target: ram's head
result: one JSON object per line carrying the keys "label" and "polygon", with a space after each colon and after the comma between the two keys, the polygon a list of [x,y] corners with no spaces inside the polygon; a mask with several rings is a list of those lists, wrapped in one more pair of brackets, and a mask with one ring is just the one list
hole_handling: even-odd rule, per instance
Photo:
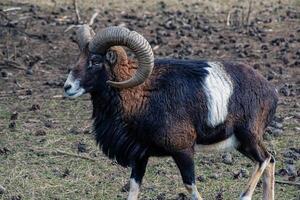
{"label": "ram's head", "polygon": [[[76,63],[72,68],[66,81],[64,87],[65,94],[66,96],[75,98],[85,93],[93,92],[97,88],[108,85],[118,88],[127,88],[134,87],[143,83],[150,75],[152,71],[154,63],[154,56],[151,47],[145,38],[136,32],[120,27],[109,27],[99,32],[95,35],[92,29],[87,25],[83,25],[78,28],[76,35],[77,37],[77,42],[80,50],[80,54]],[[134,75],[130,79],[119,82],[117,82],[110,80],[112,72],[111,70],[118,62],[119,57],[127,58],[124,50],[118,46],[124,46],[132,50],[136,57],[139,65]]]}

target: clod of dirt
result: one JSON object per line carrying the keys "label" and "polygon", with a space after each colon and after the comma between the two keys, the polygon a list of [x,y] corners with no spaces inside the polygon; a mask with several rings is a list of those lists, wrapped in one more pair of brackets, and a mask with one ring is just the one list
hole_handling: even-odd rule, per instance
{"label": "clod of dirt", "polygon": [[166,194],[165,193],[161,193],[157,195],[156,199],[159,200],[166,200]]}
{"label": "clod of dirt", "polygon": [[47,134],[44,130],[40,129],[35,132],[35,136],[45,136]]}
{"label": "clod of dirt", "polygon": [[4,194],[6,190],[3,186],[0,185],[0,194]]}
{"label": "clod of dirt", "polygon": [[18,118],[18,111],[17,113],[16,111],[12,113],[10,119],[11,120],[17,120]]}
{"label": "clod of dirt", "polygon": [[250,174],[248,170],[244,168],[243,168],[238,171],[233,172],[233,175],[234,179],[247,178],[248,178]]}
{"label": "clod of dirt", "polygon": [[127,183],[121,188],[121,192],[128,192],[130,188],[130,183],[129,182]]}
{"label": "clod of dirt", "polygon": [[4,148],[0,148],[0,155],[6,155],[11,151],[6,147],[2,147]]}
{"label": "clod of dirt", "polygon": [[289,178],[288,176],[288,181],[296,181],[296,176],[290,176]]}
{"label": "clod of dirt", "polygon": [[[296,108],[300,108],[300,103],[296,102],[293,107]],[[300,113],[297,113],[299,117],[300,119]]]}
{"label": "clod of dirt", "polygon": [[293,85],[286,84],[281,88],[279,89],[279,93],[285,96],[294,96],[293,91]]}
{"label": "clod of dirt", "polygon": [[32,95],[32,90],[31,89],[27,89],[25,93],[27,94],[25,95]]}
{"label": "clod of dirt", "polygon": [[179,193],[177,198],[174,200],[188,200],[189,198],[185,195],[187,194],[181,193]]}
{"label": "clod of dirt", "polygon": [[282,176],[286,176],[288,174],[287,169],[283,168],[281,169],[279,169],[276,173],[276,175]]}
{"label": "clod of dirt", "polygon": [[197,177],[197,180],[200,182],[205,182],[206,180],[206,176],[202,175],[201,175]]}
{"label": "clod of dirt", "polygon": [[285,158],[289,158],[295,160],[299,160],[300,158],[300,152],[298,152],[299,150],[295,148],[290,148],[292,149],[285,150],[285,153],[284,151],[283,155]]}
{"label": "clod of dirt", "polygon": [[40,110],[40,105],[38,104],[33,104],[29,110],[32,111]]}
{"label": "clod of dirt", "polygon": [[77,128],[73,127],[69,130],[69,132],[70,134],[75,135],[81,134],[80,133],[80,132]]}
{"label": "clod of dirt", "polygon": [[44,122],[44,126],[48,128],[52,128],[53,126],[53,122],[49,120],[48,120]]}
{"label": "clod of dirt", "polygon": [[87,152],[87,145],[85,143],[81,142],[80,141],[77,145],[77,149],[79,153],[83,153]]}
{"label": "clod of dirt", "polygon": [[8,72],[3,70],[1,72],[1,77],[3,78],[7,78],[8,76]]}
{"label": "clod of dirt", "polygon": [[288,164],[286,168],[287,172],[288,175],[291,176],[297,176],[297,171],[295,165],[289,164]]}
{"label": "clod of dirt", "polygon": [[33,71],[32,68],[28,68],[26,71],[26,74],[29,75],[33,75]]}
{"label": "clod of dirt", "polygon": [[289,164],[294,164],[294,160],[292,159],[286,159],[285,158],[284,163]]}
{"label": "clod of dirt", "polygon": [[16,128],[16,123],[17,122],[13,121],[9,123],[9,128],[13,130]]}
{"label": "clod of dirt", "polygon": [[20,195],[15,195],[17,196],[12,196],[11,195],[10,200],[21,200],[22,199]]}
{"label": "clod of dirt", "polygon": [[230,164],[229,165],[233,163],[233,159],[231,154],[230,153],[226,153],[222,155],[222,162],[226,164]]}
{"label": "clod of dirt", "polygon": [[71,171],[67,168],[66,167],[61,175],[62,178],[64,178],[70,175]]}
{"label": "clod of dirt", "polygon": [[218,192],[215,199],[218,200],[223,200],[224,199],[223,196],[224,191],[222,190]]}
{"label": "clod of dirt", "polygon": [[88,128],[86,128],[83,132],[83,134],[91,134],[91,130]]}
{"label": "clod of dirt", "polygon": [[257,64],[257,63],[253,65],[253,68],[256,69],[260,69],[260,64]]}

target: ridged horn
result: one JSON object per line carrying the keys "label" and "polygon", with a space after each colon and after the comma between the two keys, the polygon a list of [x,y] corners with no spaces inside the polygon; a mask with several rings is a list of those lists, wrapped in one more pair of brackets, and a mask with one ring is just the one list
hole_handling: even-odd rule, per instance
{"label": "ridged horn", "polygon": [[127,28],[114,26],[113,27],[109,27],[97,33],[90,43],[89,46],[89,51],[95,53],[105,54],[108,49],[113,46],[124,46],[132,50],[136,57],[138,62],[139,67],[137,69],[134,75],[130,79],[120,82],[108,81],[108,83],[114,87],[121,88],[129,88],[137,86],[143,83],[150,75],[153,69],[154,63],[154,57],[151,46],[145,38],[137,32],[128,30]]}
{"label": "ridged horn", "polygon": [[86,24],[82,25],[80,25],[77,30],[76,33],[76,37],[77,43],[81,51],[83,51],[86,46],[92,39],[95,34],[91,27],[90,26]]}

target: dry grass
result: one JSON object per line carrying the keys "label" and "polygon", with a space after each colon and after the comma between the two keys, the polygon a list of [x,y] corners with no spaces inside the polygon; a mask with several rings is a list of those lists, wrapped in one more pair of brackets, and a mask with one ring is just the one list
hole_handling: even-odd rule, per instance
{"label": "dry grass", "polygon": [[[122,192],[122,188],[127,182],[131,170],[122,168],[106,158],[96,146],[92,134],[84,134],[90,127],[91,106],[87,96],[76,100],[67,100],[54,97],[62,94],[62,88],[50,88],[44,85],[45,80],[62,80],[66,77],[58,69],[68,64],[70,59],[76,55],[76,50],[74,46],[68,46],[45,53],[46,58],[50,57],[51,63],[44,69],[50,73],[40,73],[38,77],[30,78],[19,72],[14,73],[16,78],[26,88],[33,88],[33,96],[20,98],[20,93],[14,94],[7,94],[12,87],[9,82],[0,78],[0,149],[5,147],[10,150],[7,154],[0,155],[0,184],[6,188],[6,192],[0,196],[0,200],[25,199],[104,199],[126,199],[127,192]],[[199,190],[207,200],[215,200],[218,193],[222,193],[223,199],[237,199],[248,178],[233,179],[233,173],[243,168],[251,171],[252,163],[237,153],[233,153],[234,165],[227,165],[222,163],[220,154],[205,155],[198,153],[196,157],[197,175],[205,176],[205,182],[198,183]],[[151,158],[147,171],[141,194],[141,199],[156,199],[160,196],[166,199],[176,199],[179,193],[187,194],[182,184],[178,170],[171,158]],[[295,128],[298,122],[292,119],[284,124],[285,134],[267,143],[269,148],[277,151],[277,169],[281,168],[284,164],[282,153],[285,149],[293,147],[299,148],[299,134],[296,134]],[[145,11],[154,12],[160,1],[121,1],[114,0],[108,1],[94,0],[86,1],[80,0],[79,5],[81,9],[92,5],[96,7],[113,9],[117,12],[139,7]],[[298,200],[300,195],[298,187],[285,185],[276,185],[276,200]],[[247,1],[219,0],[213,2],[206,0],[200,2],[205,6],[209,6],[212,12],[222,10],[226,13],[232,5],[239,4],[247,5]],[[33,3],[44,6],[48,9],[53,9],[54,2],[45,0],[3,0],[6,5],[11,5]],[[50,153],[57,150],[78,154],[77,147],[79,142],[86,144],[88,150],[80,155],[95,159],[95,162],[71,156]],[[164,1],[169,9],[181,9],[183,1],[170,0]],[[291,107],[279,107],[278,116],[286,117],[295,111]],[[11,114],[16,110],[19,114],[15,129],[9,128]],[[256,190],[254,199],[261,199],[262,191],[261,184]],[[57,7],[64,5],[71,5],[71,0],[57,1]],[[68,55],[51,54],[56,51],[69,51]],[[33,104],[39,105],[41,110],[29,111]],[[221,175],[217,180],[210,178],[214,174]],[[298,160],[295,165],[299,169],[300,163]],[[294,0],[289,3],[293,5],[298,2]],[[51,122],[51,127],[46,126],[47,122]],[[195,0],[187,0],[191,2],[199,2]],[[61,63],[56,63],[57,58]],[[41,134],[41,129],[46,134]],[[0,40],[0,44],[5,42]]]}

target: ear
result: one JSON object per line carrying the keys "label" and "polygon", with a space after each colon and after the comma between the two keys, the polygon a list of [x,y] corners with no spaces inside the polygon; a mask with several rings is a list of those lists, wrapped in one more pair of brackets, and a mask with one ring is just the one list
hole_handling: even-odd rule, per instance
{"label": "ear", "polygon": [[117,60],[117,56],[116,52],[112,50],[108,50],[105,57],[107,58],[105,58],[106,60],[109,64],[110,66],[111,64],[111,66],[116,64]]}

